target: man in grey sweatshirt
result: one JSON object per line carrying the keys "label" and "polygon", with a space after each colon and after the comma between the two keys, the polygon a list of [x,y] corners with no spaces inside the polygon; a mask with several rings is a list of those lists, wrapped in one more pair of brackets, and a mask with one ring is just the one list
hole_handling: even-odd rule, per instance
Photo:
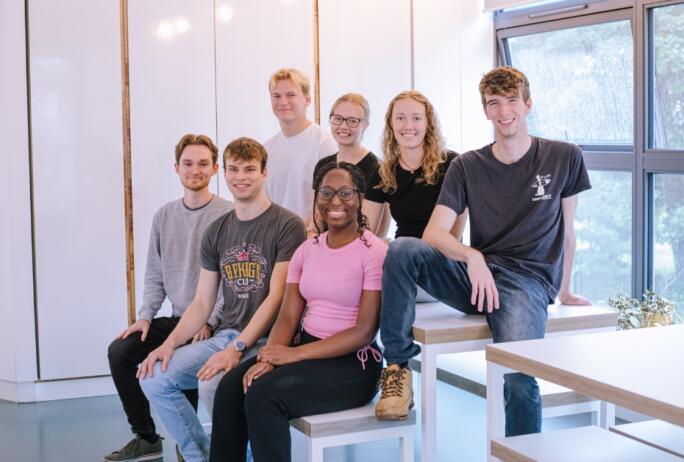
{"label": "man in grey sweatshirt", "polygon": [[[233,209],[232,203],[210,192],[209,183],[218,170],[218,150],[210,138],[203,135],[186,134],[175,147],[175,169],[184,188],[184,197],[163,205],[154,216],[148,250],[143,298],[137,321],[122,332],[111,344],[108,352],[110,368],[114,382],[135,437],[121,449],[105,456],[104,461],[142,461],[162,457],[162,444],[151,415],[149,403],[142,391],[136,377],[137,367],[149,353],[162,344],[177,325],[182,315],[193,300],[200,272],[200,245],[202,236],[210,224]],[[213,311],[206,323],[193,336],[193,341],[200,341],[211,337],[214,329],[221,323],[220,315],[224,300],[219,292]],[[172,317],[155,317],[167,297],[172,306]],[[183,391],[197,408],[197,389]]]}

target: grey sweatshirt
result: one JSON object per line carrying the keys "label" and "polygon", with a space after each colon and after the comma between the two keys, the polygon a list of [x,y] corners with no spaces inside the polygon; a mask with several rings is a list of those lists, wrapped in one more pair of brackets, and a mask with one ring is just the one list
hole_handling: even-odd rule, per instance
{"label": "grey sweatshirt", "polygon": [[[150,237],[144,282],[143,301],[138,314],[139,319],[151,321],[159,310],[165,298],[171,301],[173,316],[181,316],[195,296],[200,270],[199,250],[202,237],[208,225],[234,208],[232,202],[215,195],[209,203],[198,209],[188,209],[181,199],[170,202],[161,207],[154,216]],[[213,329],[220,323],[220,316],[223,305],[223,294],[219,288],[216,302],[208,323]]]}

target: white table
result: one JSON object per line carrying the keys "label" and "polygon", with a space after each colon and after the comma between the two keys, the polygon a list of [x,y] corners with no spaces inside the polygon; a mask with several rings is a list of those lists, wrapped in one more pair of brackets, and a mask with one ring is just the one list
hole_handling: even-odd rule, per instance
{"label": "white table", "polygon": [[[416,305],[416,317],[413,327],[414,340],[421,344],[421,461],[426,462],[436,461],[437,370],[437,357],[444,354],[483,350],[485,345],[492,342],[491,333],[484,315],[467,315],[442,303],[421,303]],[[546,330],[547,335],[571,335],[599,331],[614,330],[617,323],[617,312],[611,308],[587,306],[570,306],[558,304],[549,306]],[[605,427],[611,423],[609,410],[600,414],[607,416]]]}
{"label": "white table", "polygon": [[487,394],[488,449],[493,438],[504,436],[503,375],[514,370],[561,385],[579,392],[680,426],[684,426],[684,325],[550,338],[485,346],[488,363]]}

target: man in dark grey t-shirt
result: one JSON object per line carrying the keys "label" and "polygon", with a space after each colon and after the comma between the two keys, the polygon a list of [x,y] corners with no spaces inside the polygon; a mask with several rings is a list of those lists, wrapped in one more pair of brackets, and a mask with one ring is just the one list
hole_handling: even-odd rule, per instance
{"label": "man in dark grey t-shirt", "polygon": [[[485,114],[495,127],[495,142],[478,150],[468,152],[454,159],[448,171],[438,200],[422,239],[402,238],[391,243],[385,262],[381,319],[381,333],[388,367],[383,373],[382,396],[375,410],[379,419],[396,419],[405,416],[412,401],[411,372],[407,365],[408,360],[420,352],[420,347],[414,343],[411,329],[414,322],[416,283],[440,301],[468,314],[485,313],[495,342],[543,338],[545,331],[548,304],[558,297],[565,304],[588,304],[587,300],[570,292],[569,283],[575,247],[573,223],[577,204],[577,194],[591,187],[580,149],[575,145],[533,137],[528,134],[526,119],[532,105],[527,78],[515,68],[503,67],[488,72],[479,84]],[[541,429],[541,402],[536,381],[531,377],[521,374],[506,374],[504,390],[506,405],[506,436],[537,432]],[[471,246],[464,246],[449,232],[458,217],[467,207],[471,222]]]}
{"label": "man in dark grey t-shirt", "polygon": [[[171,435],[178,443],[183,457],[189,461],[208,461],[210,441],[182,389],[199,387],[200,397],[211,416],[215,389],[223,374],[254,354],[275,320],[284,292],[288,263],[295,250],[307,237],[301,217],[269,201],[264,188],[267,154],[263,146],[250,138],[239,138],[229,144],[224,152],[225,180],[235,200],[235,209],[209,225],[202,239],[201,248],[201,269],[195,297],[178,324],[166,341],[143,361],[138,372],[142,389]],[[209,318],[219,285],[223,288],[224,302],[220,323],[213,337],[205,341],[183,346],[187,340]]]}

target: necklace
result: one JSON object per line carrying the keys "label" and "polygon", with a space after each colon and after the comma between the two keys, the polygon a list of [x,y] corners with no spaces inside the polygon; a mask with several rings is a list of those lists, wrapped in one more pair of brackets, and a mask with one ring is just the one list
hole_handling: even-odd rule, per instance
{"label": "necklace", "polygon": [[399,157],[399,161],[400,165],[410,172],[410,174],[414,174],[414,172],[422,166],[424,159],[421,159],[419,163],[414,167],[409,166],[403,159],[400,155]]}

